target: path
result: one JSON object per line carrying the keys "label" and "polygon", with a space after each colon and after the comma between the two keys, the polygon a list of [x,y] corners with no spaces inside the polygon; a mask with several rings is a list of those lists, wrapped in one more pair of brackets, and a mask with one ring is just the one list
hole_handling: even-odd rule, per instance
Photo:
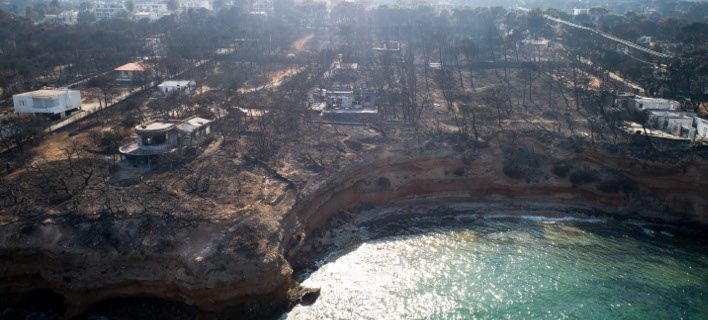
{"label": "path", "polygon": [[[119,96],[114,98],[112,102],[103,108],[100,108],[100,104],[95,102],[87,104],[82,104],[82,110],[56,122],[49,126],[45,131],[48,132],[53,132],[87,117],[88,116],[100,110],[112,107],[113,106],[138,93],[148,90],[154,87],[159,83],[153,82],[144,88],[140,87],[130,89],[126,92],[122,92]],[[196,62],[193,66],[175,74],[166,78],[178,77],[187,71],[198,67],[208,62],[208,60],[201,60]],[[83,81],[88,81],[88,79],[84,79]]]}
{"label": "path", "polygon": [[306,68],[302,67],[298,68],[291,67],[286,69],[278,71],[271,77],[270,81],[265,84],[253,87],[249,87],[243,88],[238,89],[238,93],[243,94],[250,93],[266,89],[270,89],[278,87],[286,78],[297,74],[303,71]]}
{"label": "path", "polygon": [[299,52],[304,51],[305,46],[309,43],[308,42],[314,39],[315,35],[313,34],[309,34],[307,35],[302,37],[294,42],[291,48],[294,52]]}
{"label": "path", "polygon": [[[603,37],[610,40],[620,43],[636,50],[641,51],[646,53],[663,59],[668,59],[672,56],[664,53],[663,53],[638,45],[634,43],[617,37],[597,29],[592,28],[580,25],[558,18],[548,15],[544,14],[543,17],[549,20],[575,28],[588,31],[594,33]],[[517,9],[527,12],[531,10],[521,7],[517,7]]]}

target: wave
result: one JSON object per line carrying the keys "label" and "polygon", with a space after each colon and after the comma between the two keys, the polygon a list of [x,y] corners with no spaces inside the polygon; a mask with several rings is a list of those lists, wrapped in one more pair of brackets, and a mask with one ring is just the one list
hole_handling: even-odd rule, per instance
{"label": "wave", "polygon": [[605,223],[609,220],[602,218],[590,218],[574,216],[550,217],[538,215],[516,215],[496,214],[494,215],[484,215],[480,217],[487,219],[516,219],[536,222],[545,223],[559,223],[566,222],[589,223],[598,224]]}

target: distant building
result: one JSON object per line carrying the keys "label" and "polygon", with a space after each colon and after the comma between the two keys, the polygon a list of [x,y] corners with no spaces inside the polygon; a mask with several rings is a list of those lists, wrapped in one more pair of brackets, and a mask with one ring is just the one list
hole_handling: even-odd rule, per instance
{"label": "distant building", "polygon": [[43,21],[43,23],[47,24],[66,25],[74,25],[78,23],[78,11],[72,10],[64,11],[60,13],[56,14],[45,14]]}
{"label": "distant building", "polygon": [[148,64],[141,62],[132,62],[113,69],[118,72],[117,81],[126,82],[131,82],[143,79],[147,79],[151,77],[153,73],[152,66]]}
{"label": "distant building", "polygon": [[653,43],[652,38],[651,36],[645,36],[647,35],[639,37],[636,41],[636,43],[645,47],[652,47]]}
{"label": "distant building", "polygon": [[586,8],[574,8],[572,14],[573,12],[573,16],[585,15],[589,15],[590,13],[590,9]]}
{"label": "distant building", "polygon": [[155,21],[172,14],[168,7],[166,3],[147,2],[145,3],[136,3],[133,16],[133,21],[139,21],[144,20]]}
{"label": "distant building", "polygon": [[179,92],[186,93],[190,93],[194,90],[196,86],[196,82],[192,80],[170,80],[162,83],[158,85],[158,89],[165,95]]}
{"label": "distant building", "polygon": [[194,116],[181,121],[154,121],[142,124],[135,127],[135,131],[138,136],[136,141],[125,145],[119,148],[120,153],[130,158],[134,158],[158,156],[167,153],[172,152],[182,147],[197,146],[211,138],[213,134],[211,127],[212,120],[210,120]]}
{"label": "distant building", "polygon": [[122,2],[96,2],[94,9],[94,14],[97,21],[110,20],[115,18],[121,15],[127,14],[127,10]]}
{"label": "distant building", "polygon": [[533,59],[540,59],[542,53],[547,52],[550,48],[550,40],[543,38],[536,39],[523,39],[518,47],[523,51],[528,53]]}
{"label": "distant building", "polygon": [[186,10],[191,9],[198,9],[200,8],[208,10],[212,10],[212,6],[210,1],[208,0],[183,0],[185,1],[180,1],[180,4],[182,8]]}
{"label": "distant building", "polygon": [[268,16],[273,14],[274,13],[274,9],[272,0],[256,0],[252,2],[250,14],[253,15],[261,15]]}
{"label": "distant building", "polygon": [[400,44],[398,41],[390,40],[389,41],[385,41],[379,46],[373,48],[374,51],[379,52],[400,52]]}
{"label": "distant building", "polygon": [[14,110],[17,113],[42,114],[54,117],[64,117],[74,111],[81,109],[81,99],[80,92],[76,90],[62,89],[45,89],[19,94],[13,95]]}
{"label": "distant building", "polygon": [[432,5],[433,9],[438,13],[444,11],[453,12],[456,8],[457,6],[453,4],[447,3],[438,3]]}

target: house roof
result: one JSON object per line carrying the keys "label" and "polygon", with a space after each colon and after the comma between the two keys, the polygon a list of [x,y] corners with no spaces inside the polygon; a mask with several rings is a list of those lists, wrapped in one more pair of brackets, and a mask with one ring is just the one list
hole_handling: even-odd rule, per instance
{"label": "house roof", "polygon": [[163,132],[168,131],[174,128],[175,123],[171,122],[155,121],[151,121],[143,124],[137,125],[135,128],[137,132],[147,133],[148,132]]}
{"label": "house roof", "polygon": [[338,63],[338,65],[336,67],[340,69],[357,70],[358,68],[358,63]]}
{"label": "house roof", "polygon": [[196,82],[192,80],[168,80],[158,85],[158,87],[182,87],[195,86]]}
{"label": "house roof", "polygon": [[24,96],[29,96],[33,98],[50,98],[58,96],[65,94],[67,90],[61,89],[41,89],[43,90],[39,90],[23,93],[17,95]]}
{"label": "house roof", "polygon": [[151,65],[139,62],[132,62],[121,66],[114,69],[116,71],[145,71],[151,68]]}
{"label": "house roof", "polygon": [[212,122],[212,121],[207,119],[196,116],[194,116],[189,118],[182,121],[181,123],[177,125],[178,129],[185,132],[190,132],[190,133],[197,129],[198,129]]}
{"label": "house roof", "polygon": [[643,109],[656,110],[676,110],[680,107],[680,103],[678,101],[666,99],[658,98],[640,97],[635,97],[635,101],[642,104]]}

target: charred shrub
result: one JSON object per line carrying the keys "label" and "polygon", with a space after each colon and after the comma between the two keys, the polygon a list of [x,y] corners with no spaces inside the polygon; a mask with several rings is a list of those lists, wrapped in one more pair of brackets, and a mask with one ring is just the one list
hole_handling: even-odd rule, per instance
{"label": "charred shrub", "polygon": [[634,181],[627,179],[623,177],[616,177],[601,182],[595,187],[599,190],[606,193],[614,193],[623,192],[627,194],[634,192],[638,189],[638,185]]}
{"label": "charred shrub", "polygon": [[552,173],[557,176],[562,178],[566,177],[572,168],[572,166],[565,164],[561,164],[557,163],[555,164],[554,164],[551,170]]}
{"label": "charred shrub", "polygon": [[599,173],[595,170],[587,168],[581,168],[583,169],[576,170],[570,175],[570,179],[571,183],[575,186],[593,183],[600,181],[599,176],[598,178]]}
{"label": "charred shrub", "polygon": [[620,181],[616,179],[611,179],[613,180],[606,180],[599,183],[596,187],[599,190],[603,192],[612,194],[617,193],[621,190],[622,186]]}
{"label": "charred shrub", "polygon": [[544,181],[548,179],[543,169],[543,162],[538,154],[531,150],[523,147],[514,149],[509,148],[504,150],[503,171],[507,176],[514,179],[523,180],[528,183]]}
{"label": "charred shrub", "polygon": [[352,150],[358,152],[362,151],[364,148],[363,149],[363,144],[360,142],[351,140],[347,140],[343,143]]}
{"label": "charred shrub", "polygon": [[390,188],[391,184],[390,180],[388,178],[384,177],[380,177],[377,181],[377,185],[381,190],[385,190],[389,188]]}
{"label": "charred shrub", "polygon": [[465,173],[465,169],[463,168],[458,168],[453,171],[453,173],[454,175],[460,177],[464,175]]}

